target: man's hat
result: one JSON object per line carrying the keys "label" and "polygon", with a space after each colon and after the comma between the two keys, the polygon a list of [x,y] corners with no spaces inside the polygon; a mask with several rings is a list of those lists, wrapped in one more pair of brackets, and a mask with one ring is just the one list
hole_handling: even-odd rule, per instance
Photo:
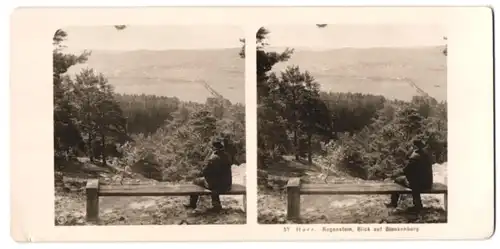
{"label": "man's hat", "polygon": [[224,143],[223,139],[219,138],[215,138],[212,142],[212,146],[216,149],[223,149],[224,147]]}
{"label": "man's hat", "polygon": [[231,135],[229,133],[225,132],[221,132],[218,136],[217,138],[224,142],[224,143],[228,143],[230,139]]}
{"label": "man's hat", "polygon": [[414,145],[420,148],[424,147],[425,145],[423,141],[424,140],[418,139],[414,139],[413,141],[413,145]]}

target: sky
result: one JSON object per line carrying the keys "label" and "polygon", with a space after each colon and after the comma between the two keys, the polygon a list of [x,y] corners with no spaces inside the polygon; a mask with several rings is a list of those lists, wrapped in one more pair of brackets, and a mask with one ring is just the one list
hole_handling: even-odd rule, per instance
{"label": "sky", "polygon": [[381,47],[404,47],[433,46],[446,44],[443,38],[446,34],[444,27],[436,25],[415,25],[403,24],[383,25],[328,25],[324,28],[319,28],[315,25],[297,25],[265,26],[270,32],[268,41],[271,47],[292,47],[297,49],[306,48],[317,50],[351,47],[358,48]]}
{"label": "sky", "polygon": [[[100,50],[134,50],[203,49],[236,48],[242,47],[239,38],[243,38],[244,31],[241,27],[235,26],[137,26],[132,25],[122,30],[117,30],[113,26],[75,27],[63,28],[68,34],[68,40],[64,42],[69,51],[80,51],[85,49]],[[271,32],[269,42],[272,47],[293,47],[297,49],[306,48],[317,50],[350,47],[358,48],[381,47],[406,47],[443,45],[446,32],[442,26],[434,25],[412,25],[408,24],[378,25],[359,25],[331,24],[323,28],[319,28],[315,25],[294,25],[266,26]]]}
{"label": "sky", "polygon": [[237,48],[241,47],[240,38],[243,38],[245,32],[240,27],[234,26],[195,26],[191,25],[181,26],[134,26],[132,25],[122,30],[115,29],[114,26],[93,26],[71,27],[63,28],[68,34],[68,38],[64,43],[69,51],[80,51],[85,49],[100,50],[120,50],[118,51],[144,50],[195,49]]}

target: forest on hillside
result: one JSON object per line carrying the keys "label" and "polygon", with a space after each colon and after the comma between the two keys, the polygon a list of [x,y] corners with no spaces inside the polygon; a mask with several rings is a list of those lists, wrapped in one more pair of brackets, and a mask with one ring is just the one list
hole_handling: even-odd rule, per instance
{"label": "forest on hillside", "polygon": [[[285,156],[291,155],[297,160],[312,164],[315,159],[320,159],[329,167],[335,167],[357,177],[368,180],[383,180],[391,176],[394,171],[404,166],[411,149],[411,141],[416,138],[423,139],[435,163],[447,162],[447,101],[438,101],[428,94],[416,92],[412,101],[394,100],[378,95],[355,93],[324,92],[320,90],[320,85],[329,82],[318,82],[310,72],[301,69],[299,65],[291,65],[279,72],[272,71],[274,66],[291,58],[294,52],[294,48],[287,48],[282,52],[268,51],[268,38],[272,31],[263,27],[259,29],[256,36],[257,42],[258,139],[258,168],[265,171],[269,166],[278,163]],[[447,55],[446,47],[442,56]]]}
{"label": "forest on hillside", "polygon": [[230,146],[234,155],[235,164],[245,163],[245,106],[217,96],[207,99],[205,103],[183,101],[173,97],[138,94],[120,94],[115,92],[105,75],[91,68],[84,68],[72,76],[67,73],[70,67],[85,63],[91,55],[90,51],[77,55],[64,52],[64,41],[69,38],[65,30],[58,30],[53,37],[54,138],[55,171],[64,171],[69,161],[74,161],[78,158],[88,158],[90,162],[113,172],[118,172],[128,166],[135,172],[156,180],[173,182],[191,180],[201,168],[210,150],[210,141],[217,136],[227,136],[231,142]]}

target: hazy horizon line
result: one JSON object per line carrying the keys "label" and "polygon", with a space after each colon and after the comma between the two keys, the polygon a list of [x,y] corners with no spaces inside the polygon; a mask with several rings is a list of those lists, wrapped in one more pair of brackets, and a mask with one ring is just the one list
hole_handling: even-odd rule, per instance
{"label": "hazy horizon line", "polygon": [[64,48],[63,51],[68,52],[75,52],[92,51],[96,51],[117,52],[127,52],[148,51],[154,51],[152,52],[159,51],[211,51],[224,50],[241,49],[241,47],[226,47],[222,48],[179,48],[157,49],[149,49],[145,48],[135,49],[113,49],[99,48],[91,49],[93,48],[80,49],[76,49]]}
{"label": "hazy horizon line", "polygon": [[[325,51],[338,50],[353,49],[357,50],[380,49],[412,49],[433,48],[437,48],[444,47],[447,45],[424,45],[420,46],[384,46],[362,47],[351,47],[347,46],[339,47],[310,47],[274,46],[270,46],[266,47],[267,50],[286,49],[290,49],[306,51]],[[141,51],[148,52],[171,51],[215,51],[226,50],[241,49],[241,47],[227,47],[223,48],[186,48],[152,49],[132,49],[128,50],[120,49],[105,49],[101,48],[93,49],[70,49],[66,48],[62,51],[71,52],[82,52],[86,50],[89,51],[94,51],[113,52],[117,53],[124,52],[137,52]]]}
{"label": "hazy horizon line", "polygon": [[362,50],[367,49],[412,49],[433,48],[438,48],[447,46],[445,45],[439,45],[435,44],[437,45],[431,45],[409,46],[402,45],[398,46],[378,46],[368,47],[370,46],[362,47],[352,47],[348,46],[336,47],[318,47],[310,46],[312,47],[302,46],[298,47],[288,46],[269,46],[265,48],[268,49],[289,49],[315,51],[337,50],[350,49]]}

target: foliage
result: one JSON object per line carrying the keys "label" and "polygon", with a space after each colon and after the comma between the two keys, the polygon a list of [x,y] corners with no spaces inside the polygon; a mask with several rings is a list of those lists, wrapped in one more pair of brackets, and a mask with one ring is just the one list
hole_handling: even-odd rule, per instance
{"label": "foliage", "polygon": [[330,113],[332,125],[332,129],[336,132],[344,132],[353,133],[359,131],[364,127],[372,123],[377,114],[377,110],[383,107],[386,100],[383,96],[379,96],[357,93],[345,93],[321,92],[321,98],[327,107]]}
{"label": "foliage", "polygon": [[65,54],[63,42],[67,37],[66,31],[58,30],[53,37],[54,49],[53,53],[54,99],[54,132],[56,167],[75,156],[88,157],[92,163],[99,159],[105,166],[112,157],[114,166],[129,167],[136,172],[157,180],[177,181],[192,178],[201,168],[210,152],[210,142],[217,136],[224,136],[229,142],[227,149],[232,154],[235,165],[245,163],[245,105],[235,104],[219,96],[207,99],[206,103],[186,102],[175,98],[151,95],[116,94],[105,76],[92,69],[84,69],[73,76],[67,75],[68,68],[79,63],[84,63],[91,54],[87,52],[80,55]]}
{"label": "foliage", "polygon": [[163,126],[166,121],[173,119],[173,113],[179,108],[180,100],[174,97],[174,98],[162,96],[150,95],[140,94],[142,95],[134,94],[133,95],[127,94],[115,94],[115,98],[118,102],[122,110],[127,122],[127,130],[129,134],[137,134],[141,133],[147,135],[153,134],[159,127]]}
{"label": "foliage", "polygon": [[121,143],[127,139],[126,133],[125,120],[119,107],[113,97],[113,90],[102,74],[96,74],[92,69],[85,69],[73,79],[65,74],[71,66],[86,62],[91,52],[85,52],[80,55],[66,54],[62,52],[64,47],[62,43],[67,37],[67,33],[62,30],[57,30],[53,38],[53,77],[54,99],[54,155],[56,159],[72,157],[78,154],[86,154],[92,161],[96,156],[101,157],[103,164],[106,164],[107,152],[113,153],[114,143]]}
{"label": "foliage", "polygon": [[207,157],[211,151],[210,142],[216,137],[224,135],[229,137],[231,143],[227,147],[228,151],[232,152],[238,164],[244,163],[245,153],[244,106],[238,104],[229,106],[224,119],[217,119],[211,111],[210,106],[199,104],[193,104],[181,102],[180,106],[176,111],[172,113],[172,119],[168,121],[154,133],[148,136],[142,134],[134,135],[134,142],[125,146],[121,147],[125,157],[129,159],[127,164],[136,165],[138,172],[145,174],[150,172],[144,172],[144,163],[151,165],[155,165],[157,171],[161,172],[161,180],[170,181],[184,181],[192,179],[201,169],[206,161]]}
{"label": "foliage", "polygon": [[[359,131],[352,134],[344,133],[338,137],[337,141],[332,143],[336,146],[340,146],[340,153],[333,154],[329,147],[327,155],[336,164],[337,168],[343,169],[355,176],[365,179],[383,179],[391,177],[395,171],[406,165],[408,157],[412,150],[412,146],[411,141],[416,138],[423,139],[427,146],[428,151],[432,154],[435,163],[441,163],[446,161],[447,153],[446,124],[446,120],[433,115],[425,117],[417,111],[420,106],[414,103],[410,103],[398,104],[398,102],[388,102],[385,107],[377,111],[377,119]],[[433,110],[439,108],[437,107],[431,107]],[[439,104],[441,108],[444,104]]]}
{"label": "foliage", "polygon": [[257,51],[256,49],[257,75],[257,85],[258,103],[260,103],[262,98],[265,98],[268,94],[269,89],[270,87],[267,82],[269,76],[268,74],[271,70],[274,65],[280,62],[288,60],[293,53],[294,49],[286,49],[282,53],[265,51],[265,48],[268,44],[266,40],[270,31],[263,27],[260,27],[256,34],[256,43]]}
{"label": "foliage", "polygon": [[258,145],[258,166],[265,169],[267,165],[277,163],[283,155],[293,154],[297,160],[306,156],[310,165],[314,157],[328,158],[326,161],[358,177],[366,179],[384,179],[391,176],[394,171],[404,166],[411,149],[411,141],[415,138],[423,139],[437,164],[447,160],[447,102],[439,103],[434,99],[426,95],[413,97],[412,101],[389,100],[382,96],[368,94],[323,92],[314,78],[308,71],[301,72],[299,66],[289,66],[279,74],[269,72],[275,64],[288,59],[294,51],[287,49],[284,53],[266,52],[269,30],[262,28],[257,32]]}
{"label": "foliage", "polygon": [[63,74],[67,72],[68,68],[79,63],[82,63],[86,61],[89,53],[84,53],[78,56],[69,54],[65,54],[60,51],[65,47],[61,43],[67,38],[67,33],[62,30],[57,30],[54,35],[53,40],[54,49],[53,50],[53,85],[54,121],[54,155],[56,159],[70,156],[74,150],[83,149],[83,141],[77,126],[77,118],[74,113],[74,105],[71,103],[72,97],[70,90],[71,86],[63,79],[65,78]]}
{"label": "foliage", "polygon": [[115,144],[122,144],[128,139],[125,125],[126,121],[124,117],[121,109],[113,96],[113,89],[102,74],[96,74],[94,70],[84,69],[81,73],[77,74],[74,81],[68,79],[73,87],[73,92],[75,97],[73,101],[78,119],[78,127],[87,147],[87,154],[92,161],[96,156],[100,156],[104,165],[107,158],[106,152],[113,152]]}

